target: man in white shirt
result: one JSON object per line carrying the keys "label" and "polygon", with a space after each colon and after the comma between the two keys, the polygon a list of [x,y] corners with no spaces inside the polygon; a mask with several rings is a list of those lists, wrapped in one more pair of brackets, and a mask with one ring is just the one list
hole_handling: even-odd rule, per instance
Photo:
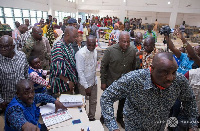
{"label": "man in white shirt", "polygon": [[96,46],[96,37],[91,35],[87,37],[87,45],[82,48],[77,52],[75,56],[76,62],[76,68],[78,73],[79,83],[79,93],[85,96],[89,96],[89,112],[88,117],[90,121],[94,121],[95,120],[95,116],[97,100],[97,81],[96,74],[97,56],[97,52],[95,48]]}

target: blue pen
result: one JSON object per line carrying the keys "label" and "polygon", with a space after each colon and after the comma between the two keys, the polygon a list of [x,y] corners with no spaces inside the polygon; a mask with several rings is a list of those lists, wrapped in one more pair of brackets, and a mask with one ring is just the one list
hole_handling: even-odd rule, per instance
{"label": "blue pen", "polygon": [[89,127],[88,126],[87,131],[90,131]]}

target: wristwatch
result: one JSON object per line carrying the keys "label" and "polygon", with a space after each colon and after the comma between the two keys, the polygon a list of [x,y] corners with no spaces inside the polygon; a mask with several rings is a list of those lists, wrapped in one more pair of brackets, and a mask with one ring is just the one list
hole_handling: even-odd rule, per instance
{"label": "wristwatch", "polygon": [[67,81],[67,84],[71,83],[69,82],[71,81]]}

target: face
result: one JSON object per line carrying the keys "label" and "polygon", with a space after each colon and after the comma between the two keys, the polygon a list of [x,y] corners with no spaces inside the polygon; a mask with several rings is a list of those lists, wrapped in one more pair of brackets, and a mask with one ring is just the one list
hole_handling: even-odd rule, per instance
{"label": "face", "polygon": [[136,34],[135,41],[137,43],[142,43],[143,37],[143,35],[141,34]]}
{"label": "face", "polygon": [[29,20],[27,19],[26,18],[25,23],[28,27],[29,25]]}
{"label": "face", "polygon": [[18,28],[20,25],[20,23],[19,22],[15,22],[16,27]]}
{"label": "face", "polygon": [[67,25],[67,21],[68,20],[64,19],[64,25]]}
{"label": "face", "polygon": [[34,38],[34,39],[38,40],[42,40],[42,33],[43,33],[42,29],[39,29],[33,32],[32,33],[32,34]]}
{"label": "face", "polygon": [[154,50],[155,46],[155,44],[149,40],[145,40],[144,43],[144,48],[145,52],[150,53]]}
{"label": "face", "polygon": [[200,46],[195,46],[194,48],[195,52],[199,57],[200,55]]}
{"label": "face", "polygon": [[59,22],[59,26],[61,27],[62,26],[62,22]]}
{"label": "face", "polygon": [[122,50],[122,51],[126,51],[130,45],[130,37],[127,33],[126,35],[122,35],[119,40],[119,45]]}
{"label": "face", "polygon": [[24,86],[20,88],[22,88],[21,91],[18,92],[17,95],[19,99],[27,105],[30,106],[33,102],[35,93],[34,89],[33,84],[34,83],[28,82],[26,83],[25,83],[21,86]]}
{"label": "face", "polygon": [[74,30],[64,36],[64,41],[69,43],[73,43],[77,41],[78,36],[78,32],[77,29],[74,29]]}
{"label": "face", "polygon": [[128,29],[129,29],[129,23],[125,23],[125,28]]}
{"label": "face", "polygon": [[72,25],[76,28],[77,28],[77,23],[73,23]]}
{"label": "face", "polygon": [[148,26],[148,32],[151,32],[152,30],[152,26],[150,26],[152,25]]}
{"label": "face", "polygon": [[165,88],[168,88],[172,83],[175,80],[176,76],[176,72],[178,67],[176,62],[173,58],[173,61],[171,61],[167,59],[163,59],[159,61],[156,65],[151,67],[151,72],[152,80],[157,84]]}
{"label": "face", "polygon": [[44,19],[41,19],[40,22],[42,24],[44,24]]}
{"label": "face", "polygon": [[114,30],[117,30],[118,28],[118,26],[116,25],[114,25]]}
{"label": "face", "polygon": [[31,61],[31,66],[35,69],[41,69],[41,62],[39,58],[36,58]]}
{"label": "face", "polygon": [[96,46],[96,39],[89,39],[91,38],[87,39],[87,49],[90,51],[94,51],[94,50]]}
{"label": "face", "polygon": [[2,37],[0,40],[0,54],[5,57],[9,57],[11,55],[10,52],[12,51],[13,53],[15,46],[14,44],[13,46],[13,40],[11,37],[8,41],[8,39],[6,40],[2,40]]}
{"label": "face", "polygon": [[80,17],[78,20],[78,23],[82,22],[81,21]]}
{"label": "face", "polygon": [[80,33],[78,33],[77,43],[81,43],[83,40],[83,35]]}

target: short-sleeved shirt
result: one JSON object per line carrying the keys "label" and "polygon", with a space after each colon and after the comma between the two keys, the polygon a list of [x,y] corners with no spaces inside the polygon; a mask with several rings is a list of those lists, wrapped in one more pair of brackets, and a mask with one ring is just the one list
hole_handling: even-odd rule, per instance
{"label": "short-sleeved shirt", "polygon": [[190,60],[186,53],[181,53],[181,55],[179,59],[180,64],[178,70],[176,71],[182,74],[184,74],[191,69],[192,69],[192,66],[194,62],[193,60]]}

